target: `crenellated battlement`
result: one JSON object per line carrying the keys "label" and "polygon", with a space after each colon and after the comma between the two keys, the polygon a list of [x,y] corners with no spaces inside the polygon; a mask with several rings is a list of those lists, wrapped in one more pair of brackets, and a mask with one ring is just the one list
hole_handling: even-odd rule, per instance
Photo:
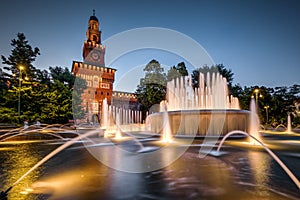
{"label": "crenellated battlement", "polygon": [[113,91],[113,95],[112,93],[113,98],[121,99],[134,100],[136,101],[136,95],[133,93],[126,92],[120,91]]}
{"label": "crenellated battlement", "polygon": [[94,49],[96,49],[104,53],[106,49],[106,46],[102,45],[103,44],[98,44],[94,42],[90,41],[84,41],[84,44],[85,48]]}
{"label": "crenellated battlement", "polygon": [[114,78],[114,75],[116,71],[116,69],[102,66],[99,66],[87,63],[77,61],[73,61],[72,70],[72,71],[75,75],[79,73],[92,74],[99,74],[96,72],[99,72],[104,75],[108,75]]}

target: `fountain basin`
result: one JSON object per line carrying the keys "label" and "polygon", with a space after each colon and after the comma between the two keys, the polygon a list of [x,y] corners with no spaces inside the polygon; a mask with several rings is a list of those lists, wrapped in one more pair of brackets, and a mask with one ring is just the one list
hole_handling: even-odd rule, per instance
{"label": "fountain basin", "polygon": [[[53,199],[74,199],[83,200],[88,199],[92,200],[97,199],[133,199],[206,199],[210,200],[221,199],[270,199],[274,200],[291,199],[300,199],[299,191],[276,163],[263,151],[253,151],[249,150],[239,151],[232,149],[226,149],[227,155],[219,157],[207,156],[200,160],[197,148],[189,148],[184,154],[168,167],[145,173],[126,173],[106,166],[93,158],[86,148],[64,150],[54,158],[49,160],[47,164],[39,168],[26,178],[25,182],[21,182],[8,193],[8,199],[25,199],[29,200],[46,198]],[[22,159],[13,159],[17,156],[25,157],[32,161],[33,155],[43,157],[54,146],[48,143],[35,145],[26,144],[22,145],[12,145],[13,151],[0,151],[0,160],[4,169],[8,171],[4,176],[0,177],[3,190],[9,187],[16,179],[16,172],[20,172],[25,166],[21,164]],[[129,161],[133,156],[111,146],[99,146],[98,151],[108,155],[108,159],[121,165]],[[287,163],[299,177],[299,157],[283,156]],[[162,154],[157,158],[159,162],[167,162],[170,155],[180,147],[168,148],[166,154]],[[143,165],[142,160],[137,160],[133,165]],[[19,151],[29,147],[31,151]],[[141,152],[140,156],[148,156]]]}
{"label": "fountain basin", "polygon": [[[171,130],[174,135],[206,136],[217,136],[221,135],[223,136],[227,133],[234,130],[239,130],[247,132],[249,129],[249,120],[250,112],[246,110],[233,110],[226,109],[222,110],[212,109],[207,109],[203,110],[191,110],[169,111],[168,112]],[[154,133],[162,133],[163,127],[164,127],[163,112],[157,112],[159,113],[154,113],[148,116],[146,123],[150,131]]]}
{"label": "fountain basin", "polygon": [[291,140],[291,139],[295,140],[299,140],[300,138],[300,134],[295,132],[281,132],[277,131],[263,130],[262,132],[261,130],[261,134],[262,134],[264,138],[282,140]]}

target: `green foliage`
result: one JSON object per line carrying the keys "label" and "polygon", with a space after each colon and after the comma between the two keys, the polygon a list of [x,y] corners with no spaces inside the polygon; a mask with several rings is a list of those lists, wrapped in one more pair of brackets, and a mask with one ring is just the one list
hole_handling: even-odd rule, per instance
{"label": "green foliage", "polygon": [[149,110],[153,105],[158,104],[164,99],[165,99],[166,89],[166,75],[162,72],[165,70],[161,67],[159,62],[155,60],[151,60],[145,67],[144,69],[145,73],[145,77],[141,79],[140,80],[140,84],[138,85],[135,93],[139,102],[142,106],[143,111],[149,111]]}
{"label": "green foliage", "polygon": [[85,112],[82,106],[81,94],[82,94],[87,87],[86,84],[85,80],[84,80],[79,77],[77,77],[74,84],[74,89],[72,95],[72,106],[73,116],[75,120],[84,118],[85,114]]}
{"label": "green foliage", "polygon": [[17,112],[16,110],[12,108],[10,108],[2,107],[1,105],[0,110],[0,123],[13,123],[17,121]]}
{"label": "green foliage", "polygon": [[[76,101],[76,104],[81,104],[81,100],[80,96],[85,87],[80,90],[76,91],[75,100],[72,98],[73,88],[75,80],[75,76],[66,68],[58,67],[49,67],[49,71],[45,70],[36,69],[32,64],[40,53],[38,48],[32,48],[28,43],[23,33],[18,33],[17,39],[13,39],[11,43],[13,47],[11,55],[7,58],[2,55],[2,64],[6,65],[2,68],[0,68],[0,90],[1,94],[0,109],[0,122],[7,122],[12,123],[18,121],[18,112],[17,108],[18,102],[18,96],[20,92],[21,109],[20,118],[22,122],[26,119],[32,122],[38,120],[44,123],[67,123],[69,119],[73,119],[72,106],[72,101]],[[76,115],[82,115],[82,111],[80,107],[77,111]],[[24,66],[20,74],[20,65]],[[31,80],[25,80],[25,76],[29,77]]]}
{"label": "green foliage", "polygon": [[[9,57],[8,58],[2,55],[1,57],[2,61],[2,65],[3,64],[7,65],[3,68],[11,73],[5,75],[9,76],[14,83],[19,76],[20,72],[20,66],[25,67],[22,71],[22,78],[25,78],[25,76],[30,76],[28,77],[35,78],[36,76],[36,69],[32,64],[36,59],[37,56],[40,55],[40,51],[39,51],[38,47],[32,48],[26,39],[25,35],[22,33],[18,33],[17,35],[17,39],[13,39],[11,42],[11,46],[13,46],[13,48]],[[17,76],[12,76],[13,74]]]}
{"label": "green foliage", "polygon": [[[287,116],[290,112],[293,116],[295,122],[299,121],[299,112],[297,112],[297,103],[300,99],[300,90],[297,89],[300,85],[295,85],[288,87],[287,86],[271,88],[267,88],[263,86],[259,87],[259,86],[244,87],[243,90],[239,85],[235,85],[234,87],[235,93],[234,91],[235,96],[239,98],[240,105],[242,109],[248,110],[251,98],[257,99],[259,116],[262,124],[287,124]],[[258,93],[256,94],[254,89],[258,89]],[[266,119],[268,115],[268,120]]]}
{"label": "green foliage", "polygon": [[196,69],[192,71],[192,75],[193,87],[199,87],[199,75],[200,73],[204,74],[204,75],[206,79],[206,75],[209,71],[210,75],[211,77],[212,75],[212,73],[218,73],[222,75],[223,77],[227,79],[227,84],[230,92],[231,90],[233,79],[234,74],[229,68],[229,70],[225,68],[226,67],[222,64],[218,64],[210,67],[206,65],[200,68]]}
{"label": "green foliage", "polygon": [[171,67],[167,73],[167,81],[171,81],[171,80],[182,76],[186,76],[188,75],[188,71],[187,70],[184,62],[181,62],[176,65],[178,66],[175,66]]}
{"label": "green foliage", "polygon": [[49,71],[50,69],[51,76],[53,80],[57,80],[68,85],[70,87],[72,87],[74,84],[75,78],[70,72],[68,68],[64,68],[64,69],[60,67],[54,67],[56,68],[49,67]]}

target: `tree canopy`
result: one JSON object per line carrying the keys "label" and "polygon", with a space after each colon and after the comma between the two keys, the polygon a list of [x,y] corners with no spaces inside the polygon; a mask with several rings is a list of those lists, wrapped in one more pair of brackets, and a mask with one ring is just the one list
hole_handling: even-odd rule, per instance
{"label": "tree canopy", "polygon": [[181,62],[176,65],[178,66],[175,66],[175,65],[170,68],[167,74],[167,81],[171,81],[171,80],[182,76],[186,76],[188,75],[188,71],[187,70],[184,62]]}
{"label": "tree canopy", "polygon": [[[20,114],[21,121],[28,119],[32,121],[38,120],[45,123],[66,123],[68,120],[73,118],[72,113],[72,96],[75,77],[69,70],[68,68],[57,67],[49,67],[49,71],[37,69],[33,64],[40,52],[37,47],[33,48],[31,46],[23,33],[18,33],[17,38],[12,40],[11,44],[13,48],[9,57],[1,56],[3,66],[0,69],[0,76],[1,80],[0,85],[1,94],[0,113],[0,122],[8,122],[13,123],[18,121],[18,110],[17,106],[19,101],[18,96],[20,92]],[[77,115],[82,115],[83,112],[77,111]],[[75,100],[80,104],[80,97]],[[75,94],[74,97],[80,96],[80,94]]]}
{"label": "tree canopy", "polygon": [[142,106],[143,111],[148,111],[153,105],[158,104],[164,99],[165,99],[166,89],[166,76],[163,69],[158,61],[154,60],[151,60],[145,67],[144,69],[145,73],[145,77],[140,79],[140,84],[138,85],[135,93],[139,102]]}

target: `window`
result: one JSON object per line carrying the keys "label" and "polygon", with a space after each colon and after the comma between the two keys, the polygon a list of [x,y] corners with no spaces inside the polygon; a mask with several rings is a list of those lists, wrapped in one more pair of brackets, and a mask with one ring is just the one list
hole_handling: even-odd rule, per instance
{"label": "window", "polygon": [[93,41],[97,41],[97,36],[95,35],[93,35]]}
{"label": "window", "polygon": [[91,84],[91,81],[86,81],[88,87],[89,86],[90,88]]}
{"label": "window", "polygon": [[107,83],[101,83],[100,87],[106,89],[110,89],[109,84]]}
{"label": "window", "polygon": [[93,79],[93,87],[97,88],[98,87],[99,79],[98,77],[94,76]]}

